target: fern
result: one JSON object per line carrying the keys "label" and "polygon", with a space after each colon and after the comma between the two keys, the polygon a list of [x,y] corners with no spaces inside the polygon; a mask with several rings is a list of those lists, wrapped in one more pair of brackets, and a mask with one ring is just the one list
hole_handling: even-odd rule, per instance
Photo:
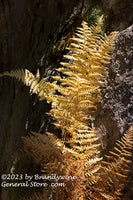
{"label": "fern", "polygon": [[2,74],[0,74],[0,77],[4,76],[8,76],[13,77],[17,79],[22,81],[25,85],[30,87],[30,92],[31,96],[34,92],[35,95],[36,93],[39,98],[39,100],[43,100],[46,99],[48,103],[53,102],[53,105],[57,103],[56,98],[53,98],[53,97],[55,90],[52,85],[48,82],[46,82],[47,78],[48,77],[44,78],[43,77],[40,81],[40,73],[38,68],[37,72],[35,77],[29,70],[25,69],[18,70],[20,69],[13,71],[9,72],[5,72]]}
{"label": "fern", "polygon": [[53,84],[54,88],[62,95],[56,95],[57,100],[58,102],[58,106],[53,108],[50,113],[55,120],[55,126],[61,129],[63,134],[65,133],[64,137],[66,138],[69,134],[72,136],[80,130],[88,130],[88,120],[90,115],[97,110],[96,105],[100,100],[101,88],[104,84],[105,76],[107,73],[107,68],[103,65],[108,63],[111,58],[109,55],[112,49],[114,39],[116,35],[116,32],[112,33],[109,37],[100,35],[100,27],[101,19],[99,19],[97,26],[91,26],[90,29],[84,21],[82,24],[82,28],[78,28],[77,34],[77,38],[72,38],[72,42],[69,49],[71,53],[65,56],[63,56],[71,61],[67,62],[61,62],[62,68],[57,69],[65,75],[64,79],[59,76],[53,77],[57,82],[58,80],[61,84],[59,85]]}
{"label": "fern", "polygon": [[61,129],[63,138],[59,139],[52,133],[45,133],[44,135],[33,132],[27,137],[23,138],[24,144],[23,152],[41,166],[41,173],[45,175],[50,175],[54,174],[64,176],[75,176],[76,180],[71,181],[67,179],[62,180],[66,186],[60,190],[59,188],[52,188],[48,187],[47,190],[43,189],[43,193],[35,194],[30,198],[39,200],[43,199],[45,193],[45,199],[49,199],[51,194],[53,195],[52,199],[60,199],[61,195],[63,200],[69,200],[73,199],[82,200],[87,198],[92,199],[110,199],[118,199],[124,186],[123,183],[126,179],[128,172],[128,165],[129,161],[126,157],[131,157],[130,149],[132,148],[133,137],[132,128],[123,136],[122,141],[118,141],[114,152],[110,152],[110,156],[108,156],[106,161],[101,157],[100,148],[100,143],[96,133],[95,129],[91,127],[91,121],[93,114],[97,109],[97,104],[101,99],[101,90],[105,83],[105,78],[108,72],[106,65],[110,62],[111,57],[110,54],[113,49],[114,41],[117,33],[113,32],[108,36],[103,36],[100,34],[101,30],[100,25],[103,18],[99,18],[97,25],[89,27],[86,22],[82,22],[82,27],[77,29],[76,36],[73,38],[69,48],[68,47],[69,53],[63,57],[69,61],[65,62],[61,62],[61,67],[57,70],[63,75],[53,77],[55,81],[51,83],[47,81],[47,78],[40,79],[39,69],[35,76],[26,69],[25,69],[2,73],[0,76],[10,76],[22,81],[25,85],[30,87],[30,94],[36,93],[40,100],[46,99],[52,106],[49,115],[53,117],[55,127]]}
{"label": "fern", "polygon": [[105,199],[109,200],[111,199],[115,200],[120,199],[121,194],[122,196],[122,191],[124,188],[124,183],[125,183],[129,173],[129,163],[131,162],[130,157],[132,157],[131,149],[133,148],[132,143],[133,145],[133,126],[131,126],[129,130],[124,135],[121,139],[121,141],[117,141],[116,143],[116,147],[114,147],[114,152],[110,151],[110,155],[106,156],[106,161],[102,161],[102,166],[99,172],[99,179],[96,185],[94,186],[96,193],[94,193],[93,199],[95,199],[95,196],[99,198],[99,200],[104,198]]}
{"label": "fern", "polygon": [[[66,187],[59,190],[59,188],[55,188],[55,194],[54,199],[59,199],[60,196],[62,196],[62,200],[67,199],[83,199],[87,197],[94,200],[96,199],[101,200],[105,199],[110,200],[110,199],[115,200],[120,199],[121,193],[124,187],[124,183],[126,180],[129,172],[128,167],[129,162],[130,162],[129,158],[132,155],[130,151],[132,149],[133,137],[133,127],[131,127],[127,133],[122,137],[121,141],[117,141],[116,146],[114,149],[116,151],[111,152],[111,156],[106,156],[108,161],[102,161],[98,158],[94,158],[94,154],[97,154],[96,150],[90,145],[91,147],[88,152],[88,155],[81,152],[78,153],[64,146],[61,141],[51,134],[48,134],[48,136],[37,133],[32,133],[31,137],[24,138],[25,148],[24,150],[28,156],[33,158],[36,162],[40,164],[42,170],[42,174],[46,175],[50,175],[54,174],[63,176],[76,176],[76,178],[73,182],[69,180],[62,180],[66,185]],[[53,189],[48,187],[49,193],[53,192]],[[91,133],[93,138],[96,134]],[[49,154],[47,151],[49,148]],[[83,135],[80,136],[84,137]]]}
{"label": "fern", "polygon": [[[95,165],[102,159],[98,157],[97,156],[97,150],[94,150],[95,144],[94,146],[92,145],[87,149],[88,153],[87,155],[83,153],[79,152],[76,152],[73,150],[64,146],[62,142],[53,135],[48,133],[45,135],[33,132],[29,137],[25,138],[23,138],[24,142],[24,147],[23,151],[27,154],[27,156],[33,159],[34,159],[37,164],[39,163],[42,170],[42,174],[45,175],[52,175],[56,174],[58,176],[66,176],[64,177],[72,176],[77,178],[73,181],[68,180],[66,179],[62,182],[66,184],[66,188],[62,188],[60,196],[59,193],[58,188],[54,188],[56,192],[59,196],[55,197],[58,198],[63,195],[66,197],[63,199],[78,199],[81,195],[81,199],[86,196],[87,191],[85,183],[86,183],[90,186],[96,182],[97,178],[95,177],[95,173],[99,170],[100,166],[101,165]],[[53,192],[53,189],[49,187],[49,191]],[[95,136],[94,132],[93,134],[93,138]]]}

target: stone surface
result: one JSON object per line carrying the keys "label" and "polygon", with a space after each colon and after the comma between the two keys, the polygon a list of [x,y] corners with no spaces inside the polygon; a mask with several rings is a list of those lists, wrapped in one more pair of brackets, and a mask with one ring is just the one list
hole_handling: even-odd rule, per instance
{"label": "stone surface", "polygon": [[[97,128],[97,131],[101,139],[103,151],[106,154],[108,150],[112,150],[116,140],[120,138],[129,128],[133,123],[133,25],[118,34],[116,38],[115,44],[115,48],[113,52],[112,59],[111,63],[109,67],[109,74],[106,86],[103,91],[103,99],[101,103],[98,108],[98,112],[96,113],[96,117],[95,124]],[[128,200],[132,199],[133,193],[133,178],[130,178],[130,182],[126,189],[124,199],[128,199]],[[131,177],[133,177],[133,170],[131,170]],[[131,165],[131,169],[133,169],[133,165]]]}
{"label": "stone surface", "polygon": [[117,121],[121,134],[127,130],[131,125],[133,121],[133,25],[131,26],[125,30],[119,33],[116,39],[116,45],[113,54],[112,62],[110,68],[108,86],[105,95],[105,100],[107,105],[114,113],[114,120]]}

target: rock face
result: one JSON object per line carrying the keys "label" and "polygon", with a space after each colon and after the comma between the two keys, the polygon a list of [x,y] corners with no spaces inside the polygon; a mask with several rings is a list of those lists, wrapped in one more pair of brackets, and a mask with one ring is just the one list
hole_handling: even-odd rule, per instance
{"label": "rock face", "polygon": [[[111,63],[110,70],[109,87],[108,87],[105,95],[107,99],[106,100],[106,106],[108,105],[109,108],[113,111],[114,115],[113,120],[117,121],[117,125],[119,129],[121,136],[133,123],[133,25],[128,28],[120,33],[116,39],[116,45],[115,50],[113,54],[112,65]],[[133,195],[133,165],[132,163],[131,170],[131,176],[129,185],[127,187],[127,191],[125,191],[125,197],[122,198],[125,199],[132,199]]]}
{"label": "rock face", "polygon": [[108,107],[114,112],[114,120],[117,121],[118,126],[120,129],[121,134],[123,134],[123,130],[125,132],[131,125],[133,121],[133,69],[133,25],[121,32],[120,32],[116,39],[116,44],[111,65],[110,68],[109,81],[109,85],[107,88],[105,95],[106,102]]}
{"label": "rock face", "polygon": [[[102,144],[104,153],[113,148],[115,141],[121,137],[129,128],[133,123],[133,25],[118,34],[115,43],[115,48],[113,52],[111,65],[109,67],[109,74],[106,87],[103,91],[103,97],[102,106],[99,107],[96,117],[95,125],[96,125],[98,133],[101,139]],[[132,179],[128,186],[127,190],[123,199],[128,199],[128,200],[132,199],[133,193],[133,184]],[[133,178],[133,169],[131,173]],[[133,167],[131,165],[131,170]]]}

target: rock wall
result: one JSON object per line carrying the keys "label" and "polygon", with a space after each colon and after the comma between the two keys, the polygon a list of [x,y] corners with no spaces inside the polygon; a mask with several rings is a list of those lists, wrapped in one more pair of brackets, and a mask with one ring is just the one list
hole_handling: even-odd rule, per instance
{"label": "rock wall", "polygon": [[[111,64],[109,67],[109,74],[106,86],[103,91],[103,99],[96,114],[96,118],[95,125],[97,127],[97,131],[101,139],[104,154],[105,152],[106,154],[108,150],[112,150],[115,142],[118,139],[126,132],[133,123],[133,25],[118,34],[115,43],[115,48],[113,52]],[[133,163],[131,166],[131,171],[130,182],[125,192],[125,196],[122,198],[128,200],[132,199],[133,193]]]}

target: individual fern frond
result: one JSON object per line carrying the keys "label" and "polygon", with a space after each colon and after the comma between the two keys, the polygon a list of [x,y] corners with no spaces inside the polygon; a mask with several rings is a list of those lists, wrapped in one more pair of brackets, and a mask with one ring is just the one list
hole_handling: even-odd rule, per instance
{"label": "individual fern frond", "polygon": [[23,69],[19,70],[20,69],[13,71],[13,70],[10,72],[5,72],[2,74],[0,74],[0,77],[4,76],[8,76],[13,77],[17,79],[22,81],[25,85],[30,87],[30,94],[36,93],[40,100],[42,100],[46,99],[48,103],[52,102],[53,104],[52,103],[53,107],[55,103],[56,106],[57,101],[55,97],[54,96],[55,89],[53,87],[50,83],[51,82],[46,82],[47,78],[48,77],[44,78],[43,77],[40,81],[40,73],[38,68],[36,75],[34,76],[30,71],[26,69]]}
{"label": "individual fern frond", "polygon": [[[72,137],[74,129],[77,133],[79,129],[80,130],[79,126],[88,126],[88,122],[89,116],[95,112],[97,108],[96,105],[101,99],[100,92],[101,94],[101,88],[104,84],[105,76],[107,73],[107,68],[104,66],[109,62],[111,58],[110,53],[113,47],[115,37],[117,33],[115,32],[111,34],[107,37],[108,36],[103,37],[100,33],[100,24],[101,18],[96,26],[88,27],[87,23],[85,22],[82,23],[82,28],[78,28],[76,35],[77,37],[73,38],[69,48],[70,54],[63,56],[70,61],[66,62],[61,62],[62,67],[57,70],[61,72],[65,76],[62,78],[58,76],[53,77],[55,80],[60,82],[60,85],[53,84],[53,87],[61,94],[56,96],[58,103],[57,107],[54,107],[50,112],[52,116],[55,120],[55,124],[57,128],[61,128],[63,134],[65,133],[64,137],[71,135]],[[70,120],[70,118],[73,119],[75,120]]]}
{"label": "individual fern frond", "polygon": [[[131,162],[129,158],[132,157],[131,149],[133,148],[133,126],[131,126],[131,127],[124,135],[121,139],[121,141],[117,141],[116,143],[116,147],[114,147],[114,152],[110,151],[110,155],[105,157],[108,159],[106,161],[102,161],[102,166],[99,172],[99,179],[96,186],[95,185],[94,189],[97,192],[93,195],[99,198],[99,200],[105,199],[109,200],[111,199],[115,200],[120,199],[121,194],[122,196],[122,191],[124,188],[124,184],[127,180],[127,178],[129,171],[129,163]],[[112,196],[112,198],[108,197],[111,196]]]}

